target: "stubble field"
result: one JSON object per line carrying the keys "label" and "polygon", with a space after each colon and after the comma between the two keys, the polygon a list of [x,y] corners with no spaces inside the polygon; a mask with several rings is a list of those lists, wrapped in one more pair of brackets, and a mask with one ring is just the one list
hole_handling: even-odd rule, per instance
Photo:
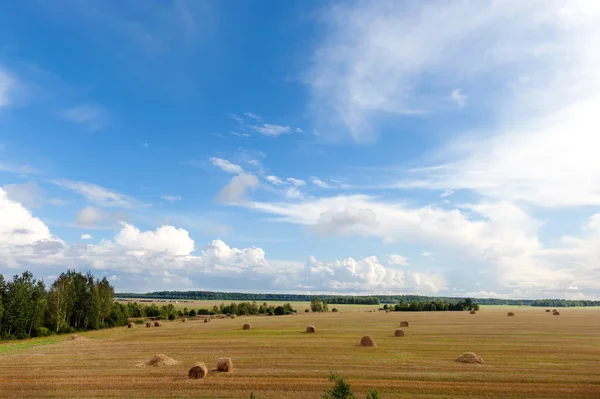
{"label": "stubble field", "polygon": [[[358,398],[364,398],[368,390],[376,388],[381,398],[600,398],[600,309],[561,309],[561,316],[553,316],[540,308],[511,308],[485,307],[474,316],[466,312],[372,313],[344,306],[345,312],[323,314],[303,313],[293,316],[269,317],[242,317],[204,322],[200,320],[166,322],[159,328],[121,328],[80,334],[89,340],[69,341],[67,336],[61,336],[0,344],[0,398],[66,398],[96,397],[147,398],[249,398],[252,391],[258,399],[320,398],[322,391],[332,385],[326,378],[331,370],[348,378]],[[205,362],[211,371],[219,357],[232,357],[235,369],[230,373],[211,372],[206,380],[188,380],[187,371],[197,361]],[[158,368],[137,366],[159,352],[180,361],[176,366]],[[475,352],[486,360],[484,365],[461,364],[453,360],[466,351]],[[402,320],[410,321],[404,338],[396,338],[392,334]],[[378,344],[375,348],[359,347],[362,335],[371,335]],[[308,324],[316,325],[317,334],[304,333]],[[252,331],[242,331],[242,324],[252,323]],[[515,317],[505,316],[508,310],[515,312]]]}

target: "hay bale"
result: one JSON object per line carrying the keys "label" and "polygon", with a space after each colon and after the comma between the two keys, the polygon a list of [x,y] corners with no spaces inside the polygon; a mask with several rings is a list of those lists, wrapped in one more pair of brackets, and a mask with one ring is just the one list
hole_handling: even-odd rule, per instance
{"label": "hay bale", "polygon": [[154,356],[150,359],[150,360],[142,365],[156,367],[172,366],[178,364],[178,361],[167,356],[167,355],[162,354],[158,354]]}
{"label": "hay bale", "polygon": [[370,347],[375,347],[377,346],[374,340],[371,336],[365,336],[361,338],[360,344],[361,346]]}
{"label": "hay bale", "polygon": [[551,312],[551,310],[550,309],[546,309],[545,313],[546,312]]}
{"label": "hay bale", "polygon": [[146,324],[146,328],[151,328],[153,324],[152,322],[147,322]]}
{"label": "hay bale", "polygon": [[221,358],[217,359],[217,370],[220,372],[228,372],[232,371],[233,367],[233,364],[231,358],[227,357],[228,358]]}
{"label": "hay bale", "polygon": [[127,327],[130,328],[135,328],[136,326],[134,322],[129,322]]}
{"label": "hay bale", "polygon": [[555,311],[551,313],[556,316],[560,315],[561,314],[557,311]]}
{"label": "hay bale", "polygon": [[186,318],[182,318],[182,322],[186,322],[187,319]]}
{"label": "hay bale", "polygon": [[248,323],[247,323],[243,325],[243,330],[249,330],[251,329],[251,325]]}
{"label": "hay bale", "polygon": [[204,363],[198,362],[200,363],[197,363],[190,369],[188,373],[188,377],[194,379],[205,379],[208,373],[208,370]]}
{"label": "hay bale", "polygon": [[471,314],[476,314],[476,311],[475,310],[471,310],[470,313]]}
{"label": "hay bale", "polygon": [[162,322],[158,321],[154,321],[153,324],[154,327],[158,327],[162,326]]}
{"label": "hay bale", "polygon": [[72,335],[68,338],[70,342],[71,341],[78,342],[82,342],[89,341],[89,339],[78,335],[77,334],[73,334],[75,335]]}
{"label": "hay bale", "polygon": [[306,327],[306,333],[316,333],[316,328],[312,325],[310,325]]}
{"label": "hay bale", "polygon": [[209,318],[204,318],[204,323],[206,323],[210,322],[211,319]]}
{"label": "hay bale", "polygon": [[514,316],[516,315],[512,312],[508,312],[507,315],[508,316]]}
{"label": "hay bale", "polygon": [[396,329],[394,334],[396,338],[397,337],[404,337],[405,335],[404,330],[400,329]]}
{"label": "hay bale", "polygon": [[410,324],[406,321],[401,321],[400,323],[400,327],[408,327],[409,325]]}
{"label": "hay bale", "polygon": [[232,314],[231,317],[231,319],[236,319],[237,316],[234,314]]}
{"label": "hay bale", "polygon": [[455,359],[455,361],[463,363],[476,364],[483,364],[484,360],[479,356],[474,353],[470,352],[466,352]]}

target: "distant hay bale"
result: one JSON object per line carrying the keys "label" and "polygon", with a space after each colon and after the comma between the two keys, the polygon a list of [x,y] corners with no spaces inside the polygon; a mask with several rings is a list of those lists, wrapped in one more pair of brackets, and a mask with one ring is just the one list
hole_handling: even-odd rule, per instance
{"label": "distant hay bale", "polygon": [[508,316],[514,316],[516,315],[512,312],[508,312],[507,315]]}
{"label": "distant hay bale", "polygon": [[232,314],[231,317],[231,319],[236,319],[237,316],[234,314]]}
{"label": "distant hay bale", "polygon": [[546,309],[545,313],[546,312],[551,312],[551,310],[550,309]]}
{"label": "distant hay bale", "polygon": [[233,364],[231,358],[227,357],[228,358],[221,358],[217,359],[217,370],[220,372],[228,372],[232,371],[233,367]]}
{"label": "distant hay bale", "polygon": [[556,309],[551,310],[554,312],[558,310]]}
{"label": "distant hay bale", "polygon": [[182,322],[186,322],[187,319],[186,318],[182,318]]}
{"label": "distant hay bale", "polygon": [[394,334],[396,338],[397,337],[404,337],[405,335],[404,330],[400,329],[396,329]]}
{"label": "distant hay bale", "polygon": [[474,353],[470,352],[466,352],[455,359],[455,361],[463,363],[476,364],[483,364],[484,360],[479,356]]}
{"label": "distant hay bale", "polygon": [[249,330],[251,329],[251,325],[248,323],[247,323],[243,325],[243,330]]}
{"label": "distant hay bale", "polygon": [[148,366],[157,367],[172,366],[178,364],[178,361],[163,354],[158,354],[154,356],[148,361],[139,365],[140,366]]}
{"label": "distant hay bale", "polygon": [[310,325],[306,327],[306,333],[316,333],[316,328],[312,325]]}
{"label": "distant hay bale", "polygon": [[409,325],[410,324],[406,321],[401,321],[400,323],[400,327],[408,327]]}
{"label": "distant hay bale", "polygon": [[153,324],[154,327],[158,327],[162,326],[162,322],[158,321],[154,321]]}
{"label": "distant hay bale", "polygon": [[204,318],[204,323],[206,323],[210,322],[210,318]]}
{"label": "distant hay bale", "polygon": [[561,314],[557,311],[555,311],[551,313],[556,316]]}
{"label": "distant hay bale", "polygon": [[151,328],[153,324],[152,322],[147,322],[146,324],[146,328]]}
{"label": "distant hay bale", "polygon": [[208,373],[208,370],[204,363],[198,362],[200,363],[197,363],[190,369],[188,373],[188,377],[194,379],[205,379]]}
{"label": "distant hay bale", "polygon": [[374,339],[370,336],[365,336],[361,338],[360,344],[361,346],[370,347],[375,347],[377,346]]}
{"label": "distant hay bale", "polygon": [[134,322],[129,322],[127,327],[130,328],[135,328],[136,326]]}
{"label": "distant hay bale", "polygon": [[471,314],[476,314],[476,311],[475,310],[471,310],[470,313]]}

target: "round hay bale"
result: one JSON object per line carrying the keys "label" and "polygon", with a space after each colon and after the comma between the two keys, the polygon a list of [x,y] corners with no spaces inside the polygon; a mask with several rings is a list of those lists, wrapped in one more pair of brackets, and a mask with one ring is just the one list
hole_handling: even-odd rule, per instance
{"label": "round hay bale", "polygon": [[471,310],[470,313],[471,314],[476,314],[476,311],[475,310]]}
{"label": "round hay bale", "polygon": [[172,366],[178,364],[178,361],[167,356],[167,355],[162,354],[158,354],[154,356],[149,360],[149,361],[144,364],[147,366],[159,367],[168,366]]}
{"label": "round hay bale", "polygon": [[188,377],[194,379],[205,379],[208,373],[208,370],[204,363],[198,362],[200,363],[197,363],[190,369],[188,373]]}
{"label": "round hay bale", "polygon": [[410,324],[406,321],[401,321],[400,323],[400,327],[408,327],[409,325]]}
{"label": "round hay bale", "polygon": [[374,339],[370,336],[365,336],[361,338],[360,344],[361,346],[370,347],[375,347],[377,346]]}
{"label": "round hay bale", "polygon": [[512,312],[508,312],[507,315],[508,316],[514,316],[516,315]]}
{"label": "round hay bale", "polygon": [[316,328],[312,325],[310,325],[306,327],[306,333],[316,333]]}
{"label": "round hay bale", "polygon": [[400,329],[396,329],[394,334],[396,338],[397,337],[404,337],[405,335],[405,334],[404,330]]}
{"label": "round hay bale", "polygon": [[233,367],[233,364],[231,358],[227,357],[228,358],[221,358],[217,359],[217,370],[220,372],[228,372],[232,371]]}
{"label": "round hay bale", "polygon": [[554,312],[558,310],[556,309],[551,310]]}
{"label": "round hay bale", "polygon": [[130,328],[135,328],[136,326],[134,322],[129,322],[127,327]]}
{"label": "round hay bale", "polygon": [[187,319],[186,318],[182,318],[182,322],[186,322]]}
{"label": "round hay bale", "polygon": [[232,314],[231,317],[231,319],[236,319],[237,316],[234,314]]}
{"label": "round hay bale", "polygon": [[152,322],[147,322],[146,324],[146,328],[151,328],[153,324]]}
{"label": "round hay bale", "polygon": [[551,310],[550,309],[546,309],[545,313],[546,312],[551,312]]}
{"label": "round hay bale", "polygon": [[557,311],[555,311],[551,313],[556,316],[560,315],[561,314]]}
{"label": "round hay bale", "polygon": [[466,352],[455,359],[457,362],[473,364],[483,364],[484,360],[479,356],[474,353],[470,352]]}
{"label": "round hay bale", "polygon": [[206,323],[210,322],[210,318],[204,318],[204,323]]}
{"label": "round hay bale", "polygon": [[247,323],[243,325],[243,330],[249,330],[251,329],[251,325],[248,323]]}
{"label": "round hay bale", "polygon": [[162,326],[162,322],[158,321],[154,321],[153,324],[154,327],[158,327]]}

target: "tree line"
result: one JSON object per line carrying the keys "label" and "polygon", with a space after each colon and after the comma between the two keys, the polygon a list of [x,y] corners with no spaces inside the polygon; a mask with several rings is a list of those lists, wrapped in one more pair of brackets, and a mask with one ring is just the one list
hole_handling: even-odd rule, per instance
{"label": "tree line", "polygon": [[[198,291],[160,291],[142,294],[130,293],[121,293],[117,294],[118,298],[162,299],[197,300],[215,300],[238,301],[267,301],[290,302],[306,302],[312,300],[312,295],[296,294],[260,294],[246,293],[224,292]],[[331,304],[359,304],[380,305],[379,299],[375,296],[356,296],[346,295],[342,296],[322,295],[321,298]]]}
{"label": "tree line", "polygon": [[[187,300],[215,300],[238,301],[268,301],[291,302],[310,302],[314,295],[296,294],[262,294],[201,291],[161,291],[142,294],[128,293],[120,293],[116,296],[120,298],[174,299]],[[438,297],[414,295],[377,295],[365,296],[343,295],[319,295],[320,299],[330,304],[356,304],[371,305],[390,304],[394,305],[402,301],[410,303],[415,302],[426,303],[440,301],[455,304],[464,301],[464,298],[452,297]],[[544,299],[539,300],[525,299],[477,298],[477,304],[482,305],[540,306],[551,307],[592,306],[600,306],[600,301],[584,300]]]}
{"label": "tree line", "polygon": [[85,275],[75,271],[68,271],[60,275],[48,289],[42,280],[35,279],[31,272],[26,271],[19,275],[15,275],[11,281],[6,281],[4,276],[0,275],[0,338],[4,340],[16,338],[20,339],[35,336],[44,336],[54,333],[64,333],[82,330],[88,330],[125,324],[128,320],[119,315],[120,309],[114,302],[114,289],[105,278],[99,280],[89,273]]}
{"label": "tree line", "polygon": [[465,300],[457,302],[452,302],[437,300],[424,302],[414,301],[409,302],[402,300],[394,305],[385,304],[381,310],[410,312],[431,311],[454,311],[475,310],[479,310],[479,304],[475,303],[471,298],[466,298]]}

